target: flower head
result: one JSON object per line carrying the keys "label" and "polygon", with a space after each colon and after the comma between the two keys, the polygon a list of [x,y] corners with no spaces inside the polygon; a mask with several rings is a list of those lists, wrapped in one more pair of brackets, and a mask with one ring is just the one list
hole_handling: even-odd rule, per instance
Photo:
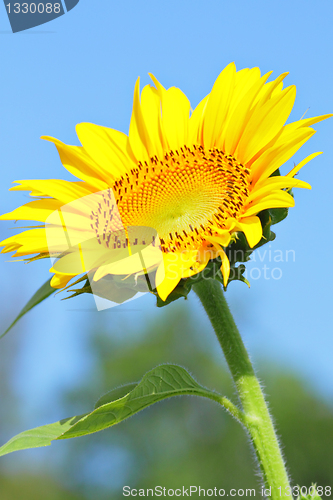
{"label": "flower head", "polygon": [[[296,92],[294,85],[283,89],[283,80],[287,73],[281,75],[273,81],[267,82],[271,72],[261,76],[259,68],[245,69],[237,72],[233,63],[225,68],[217,79],[211,91],[191,113],[190,100],[175,86],[167,90],[151,75],[154,85],[144,86],[140,98],[139,79],[135,85],[133,110],[128,136],[115,130],[86,123],[77,125],[77,133],[82,146],[69,146],[51,137],[43,137],[56,145],[63,165],[81,181],[70,182],[59,180],[22,180],[11,190],[29,190],[36,200],[2,216],[3,220],[31,220],[43,222],[45,226],[31,229],[0,242],[5,252],[16,251],[16,256],[36,255],[47,258],[50,254],[46,232],[50,216],[63,208],[91,195],[100,196],[101,207],[96,210],[84,203],[72,210],[83,221],[89,221],[89,229],[106,252],[118,241],[129,242],[129,228],[150,228],[159,240],[160,260],[151,261],[157,277],[156,284],[159,295],[164,301],[182,279],[195,275],[203,270],[212,259],[220,258],[224,285],[228,282],[230,265],[225,249],[243,232],[251,249],[258,244],[263,237],[263,227],[258,215],[262,210],[294,206],[294,200],[289,191],[293,187],[310,188],[309,184],[294,177],[300,168],[319,153],[312,154],[284,175],[273,175],[315,132],[310,126],[331,115],[309,118],[286,124],[294,103]],[[75,266],[71,269],[53,268],[54,276],[51,283],[55,288],[63,288],[80,273]],[[97,258],[90,263],[88,271],[95,281],[113,273],[115,266],[101,267]],[[117,274],[131,275],[138,274],[138,269],[122,268]]]}

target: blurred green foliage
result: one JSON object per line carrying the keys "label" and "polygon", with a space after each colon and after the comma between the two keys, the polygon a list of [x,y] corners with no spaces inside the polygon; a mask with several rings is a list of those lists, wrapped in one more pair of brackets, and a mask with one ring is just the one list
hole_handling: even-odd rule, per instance
{"label": "blurred green foliage", "polygon": [[[133,488],[150,488],[159,485],[174,489],[184,486],[196,485],[205,488],[258,488],[258,479],[253,471],[254,465],[253,453],[242,428],[214,402],[194,397],[181,397],[162,402],[110,429],[94,435],[55,444],[43,451],[44,462],[28,475],[24,470],[23,451],[17,467],[12,468],[10,474],[0,473],[0,500],[74,500],[78,499],[101,500],[122,498],[122,486],[127,485]],[[63,394],[63,402],[66,412],[60,418],[90,410],[97,399],[104,393],[120,385],[140,380],[143,374],[160,363],[175,363],[186,367],[198,382],[227,396],[237,403],[231,382],[208,321],[203,332],[201,324],[197,324],[190,318],[188,302],[178,301],[151,318],[147,317],[145,328],[132,324],[130,315],[118,315],[111,311],[99,315],[99,322],[91,330],[88,349],[92,364],[80,386]],[[333,411],[308,390],[296,376],[271,367],[262,368],[260,373],[281,440],[294,485],[310,486],[313,481],[322,486],[333,486]],[[51,460],[55,451],[58,460]]]}

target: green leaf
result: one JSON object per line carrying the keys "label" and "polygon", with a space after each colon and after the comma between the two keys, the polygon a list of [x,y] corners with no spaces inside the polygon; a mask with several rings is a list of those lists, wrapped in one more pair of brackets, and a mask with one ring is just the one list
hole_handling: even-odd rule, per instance
{"label": "green leaf", "polygon": [[55,288],[51,287],[50,283],[52,278],[42,285],[42,286],[33,296],[24,307],[16,318],[3,334],[0,337],[0,338],[4,337],[21,318],[28,312],[37,305],[47,298],[57,290]]}
{"label": "green leaf", "polygon": [[15,436],[0,448],[0,456],[16,451],[26,449],[46,446],[51,445],[51,441],[57,438],[59,435],[67,430],[85,415],[80,415],[82,416],[64,419],[58,422],[48,425],[35,428],[21,433]]}
{"label": "green leaf", "polygon": [[[234,405],[216,393],[208,390],[198,384],[184,368],[176,365],[161,365],[147,373],[139,384],[129,384],[112,391],[104,396],[96,403],[96,407],[91,413],[62,420],[58,422],[33,429],[17,435],[0,448],[0,456],[19,450],[47,446],[53,441],[87,435],[110,427],[124,420],[147,407],[168,397],[183,395],[194,395],[206,397],[225,405],[232,413]],[[235,417],[239,411],[235,407]]]}
{"label": "green leaf", "polygon": [[95,409],[105,404],[109,403],[118,399],[120,399],[125,396],[130,392],[135,389],[135,387],[139,384],[135,383],[130,383],[117,388],[110,391],[104,395],[97,401],[95,405]]}

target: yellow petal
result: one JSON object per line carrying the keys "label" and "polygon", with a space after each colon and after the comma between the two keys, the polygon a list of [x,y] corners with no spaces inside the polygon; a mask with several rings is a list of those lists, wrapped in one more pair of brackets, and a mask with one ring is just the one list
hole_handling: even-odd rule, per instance
{"label": "yellow petal", "polygon": [[222,232],[221,230],[221,232],[218,236],[216,235],[212,236],[208,236],[208,241],[214,242],[219,244],[224,247],[228,246],[229,242],[230,242],[231,236],[231,235],[229,231]]}
{"label": "yellow petal", "polygon": [[302,128],[294,131],[287,137],[284,142],[280,142],[268,149],[251,165],[251,175],[252,185],[267,178],[293,156],[300,148],[315,132],[312,128],[304,129]]}
{"label": "yellow petal", "polygon": [[285,126],[286,132],[287,132],[300,128],[312,126],[312,125],[324,120],[333,116],[333,114],[325,114],[327,115],[322,115],[305,119],[298,120],[300,121],[293,122]]}
{"label": "yellow petal", "polygon": [[150,85],[146,85],[143,89],[141,95],[141,108],[144,121],[151,143],[151,149],[149,153],[151,157],[155,155],[162,159],[168,146],[162,130],[161,119],[161,102],[160,97],[156,89]]}
{"label": "yellow petal", "polygon": [[1,253],[7,253],[16,250],[16,254],[12,256],[20,256],[32,254],[44,253],[48,253],[48,246],[46,236],[45,228],[39,228],[37,229],[33,229],[19,233],[0,242],[0,247],[3,246],[5,247]]}
{"label": "yellow petal", "polygon": [[169,295],[177,285],[181,279],[182,275],[177,265],[173,262],[169,263],[167,258],[164,258],[164,263],[160,265],[157,271],[156,278],[157,286],[157,290],[158,294],[163,301],[165,301]]}
{"label": "yellow petal", "polygon": [[62,206],[62,203],[57,200],[47,199],[33,201],[25,205],[19,207],[13,211],[9,213],[1,215],[0,220],[21,220],[38,221],[45,222],[48,217],[56,210]]}
{"label": "yellow petal", "polygon": [[262,227],[261,222],[259,218],[255,216],[252,216],[240,219],[234,229],[238,231],[242,231],[245,235],[250,247],[252,248],[261,240],[262,234]]}
{"label": "yellow petal", "polygon": [[138,273],[142,271],[142,264],[140,258],[138,254],[134,255],[125,257],[116,262],[110,262],[104,265],[101,265],[97,270],[94,276],[94,281],[97,281],[109,274],[112,275],[129,275]]}
{"label": "yellow petal", "polygon": [[70,280],[76,276],[77,275],[69,275],[59,274],[55,274],[52,278],[50,284],[53,288],[60,289],[64,288],[69,282]]}
{"label": "yellow petal", "polygon": [[154,76],[151,73],[150,76],[154,82],[161,100],[162,114],[162,128],[164,137],[167,142],[169,149],[176,150],[187,144],[190,112],[190,102],[182,91],[174,86],[167,90],[166,90]]}
{"label": "yellow petal", "polygon": [[204,114],[209,97],[208,94],[196,107],[192,113],[190,119],[189,123],[188,140],[188,144],[190,148],[193,145],[201,144],[203,141],[202,133],[203,121]]}
{"label": "yellow petal", "polygon": [[279,189],[290,188],[295,187],[300,188],[311,189],[311,186],[306,182],[299,179],[295,179],[290,177],[280,176],[269,177],[269,178],[262,182],[257,184],[251,193],[246,202],[255,202],[269,194],[273,191]]}
{"label": "yellow petal", "polygon": [[299,171],[303,166],[316,157],[321,154],[323,153],[321,152],[316,152],[308,156],[298,164],[294,166],[294,168],[286,175],[289,177],[294,177]]}
{"label": "yellow petal", "polygon": [[10,188],[11,191],[32,191],[31,195],[38,196],[48,196],[58,200],[65,204],[69,203],[77,199],[92,193],[91,187],[90,189],[86,183],[79,183],[56,179],[52,179],[48,180],[19,180],[15,182],[21,185]]}
{"label": "yellow petal", "polygon": [[138,78],[135,85],[133,103],[133,108],[129,131],[129,144],[132,152],[137,161],[143,161],[148,160],[150,156],[149,152],[153,150],[152,144],[150,140],[149,136],[142,113],[140,99],[140,79]]}
{"label": "yellow petal", "polygon": [[221,141],[223,136],[225,135],[223,151],[233,155],[246,126],[248,121],[251,117],[250,110],[255,98],[264,85],[271,73],[271,71],[254,83],[242,97],[235,108],[229,121],[226,125],[224,134],[222,134]]}
{"label": "yellow petal", "polygon": [[246,163],[279,133],[291,112],[296,96],[296,89],[294,85],[286,89],[278,95],[266,102],[264,106],[256,108],[251,117],[240,140],[236,153],[237,158],[241,163]]}
{"label": "yellow petal", "polygon": [[282,82],[285,77],[290,73],[286,72],[279,75],[274,81],[266,83],[264,87],[261,90],[256,97],[254,102],[257,103],[255,104],[260,103],[261,107],[264,103],[265,104],[273,95],[275,91],[277,95],[282,89]]}
{"label": "yellow petal", "polygon": [[116,178],[131,170],[135,165],[127,152],[128,144],[128,137],[123,133],[113,129],[96,125],[89,123],[81,123],[76,126],[76,131],[80,141],[84,149],[88,154],[107,174],[110,178]]}
{"label": "yellow petal", "polygon": [[98,166],[85,152],[82,147],[72,146],[67,145],[58,140],[51,137],[43,136],[42,139],[53,142],[57,148],[63,166],[76,177],[85,181],[92,186],[96,187],[99,190],[103,190],[108,188],[107,179],[110,180],[110,175]]}
{"label": "yellow petal", "polygon": [[284,191],[277,191],[263,198],[257,203],[249,204],[244,210],[243,217],[248,217],[256,214],[262,210],[269,208],[274,208],[293,207],[295,204],[293,197],[288,193]]}
{"label": "yellow petal", "polygon": [[233,89],[227,114],[225,118],[221,134],[218,141],[218,145],[224,150],[224,143],[227,132],[228,134],[230,120],[234,115],[236,107],[238,107],[239,103],[244,97],[251,88],[254,85],[260,80],[261,74],[259,68],[256,67],[251,69],[247,68],[236,72],[235,79],[234,89]]}
{"label": "yellow petal", "polygon": [[203,131],[204,146],[208,148],[214,147],[218,142],[223,130],[225,121],[234,90],[236,75],[236,67],[234,63],[231,63],[222,71],[215,82],[210,94],[205,111]]}
{"label": "yellow petal", "polygon": [[226,288],[228,281],[230,273],[230,263],[228,258],[225,254],[225,256],[222,260],[221,270],[223,277],[223,283]]}
{"label": "yellow petal", "polygon": [[259,81],[260,81],[261,75],[260,69],[258,67],[250,68],[246,68],[242,70],[236,72],[235,80],[235,84],[230,104],[229,109],[228,115],[226,119],[225,127],[227,127],[229,118],[233,113],[239,103],[250,89]]}
{"label": "yellow petal", "polygon": [[161,264],[158,269],[156,275],[157,291],[162,300],[165,301],[168,296],[177,285],[182,277],[184,277],[189,269],[196,261],[197,251],[189,251],[187,252],[169,252],[163,254],[163,265]]}
{"label": "yellow petal", "polygon": [[217,252],[221,259],[222,263],[220,268],[223,276],[223,284],[225,288],[227,285],[230,273],[230,263],[228,258],[226,254],[223,249],[216,247]]}

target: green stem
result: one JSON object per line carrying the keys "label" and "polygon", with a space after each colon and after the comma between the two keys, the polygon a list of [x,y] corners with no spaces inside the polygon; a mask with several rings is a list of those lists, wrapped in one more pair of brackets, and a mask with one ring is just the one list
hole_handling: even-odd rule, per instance
{"label": "green stem", "polygon": [[246,426],[245,415],[242,411],[227,398],[220,395],[219,394],[209,393],[208,397],[213,400],[220,404],[222,406],[241,424],[245,426]]}
{"label": "green stem", "polygon": [[275,431],[259,382],[256,376],[239,332],[224,296],[220,283],[214,279],[198,281],[193,287],[201,302],[212,324],[223,351],[236,386],[245,415],[243,422],[250,435],[259,463],[265,487],[271,489],[271,495],[267,495],[274,500],[290,496],[289,481]]}

